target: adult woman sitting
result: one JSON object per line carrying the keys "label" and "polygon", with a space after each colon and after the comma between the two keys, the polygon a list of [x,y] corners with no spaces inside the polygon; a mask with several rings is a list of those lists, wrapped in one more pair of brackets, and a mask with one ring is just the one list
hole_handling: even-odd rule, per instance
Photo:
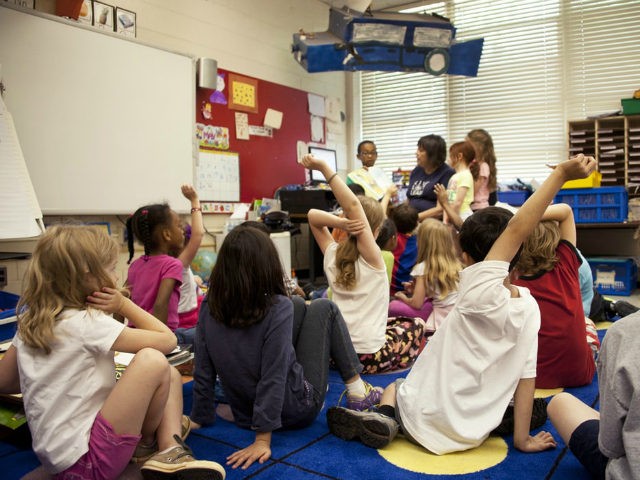
{"label": "adult woman sitting", "polygon": [[418,148],[416,152],[417,165],[411,173],[409,183],[407,195],[408,203],[419,211],[419,221],[429,218],[442,218],[442,209],[438,204],[434,188],[436,184],[448,185],[449,180],[455,172],[453,168],[445,163],[447,158],[446,143],[439,135],[431,134],[420,138],[417,144]]}

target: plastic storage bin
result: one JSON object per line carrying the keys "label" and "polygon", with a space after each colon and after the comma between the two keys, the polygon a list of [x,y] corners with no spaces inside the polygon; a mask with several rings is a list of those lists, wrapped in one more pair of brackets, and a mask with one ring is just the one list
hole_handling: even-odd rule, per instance
{"label": "plastic storage bin", "polygon": [[622,107],[623,115],[629,115],[640,114],[640,99],[636,98],[630,98],[628,99],[621,99],[621,103]]}
{"label": "plastic storage bin", "polygon": [[498,191],[498,200],[501,202],[506,203],[513,206],[521,206],[531,194],[531,192],[524,190],[521,191],[515,190],[513,191]]}
{"label": "plastic storage bin", "polygon": [[563,184],[562,189],[568,189],[600,187],[601,183],[602,175],[600,172],[594,171],[587,178],[568,181]]}
{"label": "plastic storage bin", "polygon": [[3,309],[0,312],[0,340],[4,340],[12,338],[16,331],[16,325],[15,308],[19,300],[19,296],[15,294],[0,291],[0,309]]}
{"label": "plastic storage bin", "polygon": [[637,266],[635,262],[632,258],[620,257],[596,257],[587,259],[592,271],[594,286],[601,294],[630,296],[637,285]]}
{"label": "plastic storage bin", "polygon": [[600,188],[576,189],[564,189],[559,191],[554,200],[555,203],[564,203],[568,204],[572,207],[576,223],[621,223],[626,221],[628,213],[628,195],[625,187],[598,187]]}

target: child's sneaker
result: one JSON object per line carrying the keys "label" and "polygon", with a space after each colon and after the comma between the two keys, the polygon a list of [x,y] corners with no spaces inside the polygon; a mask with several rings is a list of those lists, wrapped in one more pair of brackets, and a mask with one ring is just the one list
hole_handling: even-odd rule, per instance
{"label": "child's sneaker", "polygon": [[216,462],[200,460],[195,459],[189,447],[176,435],[173,436],[180,444],[162,452],[157,453],[144,463],[141,469],[142,476],[146,480],[165,480],[173,478],[181,480],[224,480],[226,475],[224,468]]}
{"label": "child's sneaker", "polygon": [[365,389],[365,395],[362,397],[351,396],[347,395],[347,408],[351,410],[362,411],[368,410],[378,405],[380,402],[383,391],[382,387],[375,387],[365,381],[364,383]]}
{"label": "child's sneaker", "polygon": [[616,300],[612,305],[614,310],[619,317],[624,317],[637,312],[639,308],[626,301],[622,300]]}
{"label": "child's sneaker", "polygon": [[398,422],[394,419],[376,412],[364,412],[351,410],[341,407],[330,407],[327,413],[327,420],[330,432],[341,439],[348,440],[356,438],[360,440],[364,445],[377,449],[385,447],[394,439],[398,432],[399,426]]}
{"label": "child's sneaker", "polygon": [[[131,460],[132,463],[143,463],[153,456],[158,450],[157,440],[151,445],[146,445],[138,444],[135,450]],[[191,429],[191,419],[186,415],[182,415],[181,434],[181,439],[185,440],[189,434]]]}

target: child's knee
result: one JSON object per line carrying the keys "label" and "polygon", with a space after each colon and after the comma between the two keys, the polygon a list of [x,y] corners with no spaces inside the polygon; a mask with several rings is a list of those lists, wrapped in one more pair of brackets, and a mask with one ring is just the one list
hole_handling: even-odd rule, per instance
{"label": "child's knee", "polygon": [[547,413],[552,422],[554,418],[558,418],[563,415],[568,407],[573,401],[574,397],[570,394],[565,392],[561,392],[553,396],[547,406]]}
{"label": "child's knee", "polygon": [[156,349],[150,348],[144,348],[136,353],[130,366],[136,365],[142,367],[150,374],[161,374],[163,373],[168,375],[171,369],[167,360],[166,356]]}

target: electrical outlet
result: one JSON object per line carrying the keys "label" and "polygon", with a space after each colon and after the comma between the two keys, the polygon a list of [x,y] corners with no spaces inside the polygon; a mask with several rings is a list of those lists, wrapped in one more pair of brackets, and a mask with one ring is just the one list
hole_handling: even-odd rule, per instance
{"label": "electrical outlet", "polygon": [[7,284],[7,268],[3,266],[0,266],[0,288],[3,287],[5,287]]}

